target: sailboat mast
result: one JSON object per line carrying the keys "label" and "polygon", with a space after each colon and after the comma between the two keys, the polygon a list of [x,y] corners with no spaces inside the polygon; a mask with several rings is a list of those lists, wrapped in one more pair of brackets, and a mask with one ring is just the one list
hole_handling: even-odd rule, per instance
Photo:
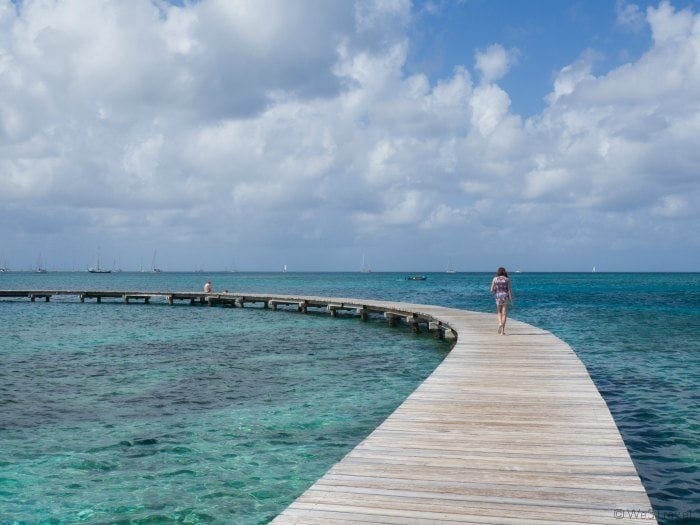
{"label": "sailboat mast", "polygon": [[155,273],[160,273],[161,271],[156,265],[156,260],[157,250],[154,250],[153,254],[152,265],[152,271]]}

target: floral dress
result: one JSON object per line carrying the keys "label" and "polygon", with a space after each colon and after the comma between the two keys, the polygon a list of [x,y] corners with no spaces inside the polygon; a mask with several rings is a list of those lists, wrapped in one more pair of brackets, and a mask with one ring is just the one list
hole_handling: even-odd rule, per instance
{"label": "floral dress", "polygon": [[493,291],[495,298],[496,304],[500,306],[505,304],[510,298],[509,283],[509,279],[504,276],[499,276],[494,279],[493,286]]}

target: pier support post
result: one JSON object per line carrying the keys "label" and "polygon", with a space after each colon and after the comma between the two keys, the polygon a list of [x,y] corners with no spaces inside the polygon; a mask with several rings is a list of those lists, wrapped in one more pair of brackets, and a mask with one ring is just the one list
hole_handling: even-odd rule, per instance
{"label": "pier support post", "polygon": [[390,327],[394,327],[397,326],[399,316],[395,314],[389,312],[385,312],[384,315],[385,317],[388,321]]}
{"label": "pier support post", "polygon": [[172,295],[168,295],[167,298],[168,303],[169,305],[173,305],[174,303],[174,299]]}
{"label": "pier support post", "polygon": [[417,333],[421,332],[420,331],[419,323],[416,314],[411,315],[413,316],[406,317],[406,321],[409,325],[411,328],[412,332]]}
{"label": "pier support post", "polygon": [[277,303],[273,301],[273,302],[269,303],[271,304],[271,308],[274,312],[275,311],[277,310]]}
{"label": "pier support post", "polygon": [[124,295],[123,298],[123,302],[127,304],[129,303],[129,299],[127,295]]}
{"label": "pier support post", "polygon": [[29,296],[31,302],[35,302],[35,296],[32,294],[30,295]]}
{"label": "pier support post", "polygon": [[306,301],[302,301],[304,302],[300,302],[298,306],[298,311],[305,314],[308,313],[308,302]]}
{"label": "pier support post", "polygon": [[263,307],[264,309],[268,309],[269,307],[269,303],[268,301],[264,301],[263,303]]}
{"label": "pier support post", "polygon": [[101,296],[97,296],[96,298],[96,302],[98,303],[102,303],[101,302],[102,297]]}
{"label": "pier support post", "polygon": [[81,303],[84,303],[85,301],[85,296],[84,294],[80,294],[79,298]]}
{"label": "pier support post", "polygon": [[439,321],[435,323],[429,323],[428,327],[430,331],[431,330],[434,331],[434,337],[439,340],[443,340],[445,337],[445,329],[441,322]]}
{"label": "pier support post", "polygon": [[358,308],[358,310],[357,311],[362,321],[367,321],[368,319],[368,314],[366,306],[362,306],[362,308]]}

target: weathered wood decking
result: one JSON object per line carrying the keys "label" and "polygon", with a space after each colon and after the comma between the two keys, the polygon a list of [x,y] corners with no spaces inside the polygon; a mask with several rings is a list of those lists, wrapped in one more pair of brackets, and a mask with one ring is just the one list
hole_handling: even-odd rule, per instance
{"label": "weathered wood decking", "polygon": [[[417,330],[422,322],[438,332],[458,335],[454,348],[437,369],[390,417],[274,520],[274,524],[385,523],[533,523],[654,523],[650,503],[608,408],[579,359],[569,346],[548,332],[517,321],[509,321],[506,336],[497,335],[495,315],[424,305],[351,299],[243,294],[115,292],[100,297],[132,298],[159,297],[171,303],[179,298],[197,304],[241,306],[253,302],[269,307],[290,306],[305,313],[310,308],[322,308],[332,313],[347,311],[366,319],[367,313],[382,314],[391,322],[401,318]],[[51,297],[47,291],[23,291],[24,295],[8,295],[0,291],[0,297]],[[83,300],[106,292],[83,292]],[[80,296],[82,292],[53,292]]]}
{"label": "weathered wood decking", "polygon": [[[610,412],[583,365],[569,346],[548,332],[520,322],[509,321],[506,336],[497,335],[495,315],[421,305],[401,304],[401,308],[443,321],[458,333],[458,342],[440,366],[388,419],[290,506],[273,522],[277,524],[364,523],[643,523],[654,522],[649,501]],[[382,303],[391,308],[400,306],[395,303]]]}

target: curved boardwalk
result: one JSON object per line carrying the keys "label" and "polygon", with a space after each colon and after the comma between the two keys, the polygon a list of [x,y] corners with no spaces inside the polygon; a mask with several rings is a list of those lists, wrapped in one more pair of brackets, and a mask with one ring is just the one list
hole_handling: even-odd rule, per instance
{"label": "curved boardwalk", "polygon": [[444,361],[391,416],[275,519],[274,524],[385,523],[507,523],[511,524],[584,523],[655,523],[650,503],[608,408],[573,349],[550,333],[521,322],[509,321],[506,337],[496,334],[495,315],[424,305],[351,299],[250,294],[217,294],[157,292],[0,291],[0,297],[50,298],[54,295],[77,295],[82,299],[160,300],[165,301],[188,300],[193,304],[241,306],[254,302],[272,308],[289,306],[305,312],[310,308],[323,308],[331,313],[354,312],[366,319],[368,314],[384,314],[391,322],[402,319],[416,329],[427,324],[441,336],[445,331],[459,335],[456,344]]}
{"label": "curved boardwalk", "polygon": [[445,322],[459,334],[457,344],[433,374],[378,428],[274,520],[274,524],[375,523],[560,523],[654,523],[650,502],[610,413],[583,365],[571,348],[552,334],[521,322],[509,321],[506,336],[497,335],[495,315],[430,306],[399,303],[375,303],[386,308],[416,312]]}

